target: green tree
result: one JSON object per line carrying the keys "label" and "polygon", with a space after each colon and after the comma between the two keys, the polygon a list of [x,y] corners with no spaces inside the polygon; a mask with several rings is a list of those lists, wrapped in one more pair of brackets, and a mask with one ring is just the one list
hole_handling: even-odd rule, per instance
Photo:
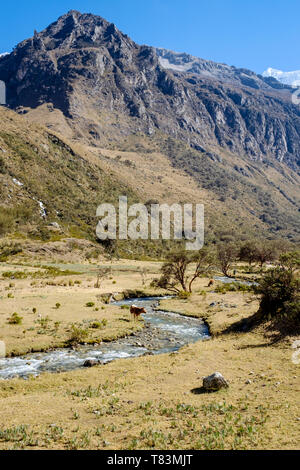
{"label": "green tree", "polygon": [[259,315],[264,319],[271,319],[280,316],[286,317],[294,319],[298,322],[300,321],[300,301],[299,290],[300,284],[299,280],[300,252],[294,252],[281,255],[278,264],[275,268],[268,270],[262,278],[255,290],[261,297],[259,311]]}
{"label": "green tree", "polygon": [[257,259],[257,254],[256,243],[253,239],[248,241],[244,242],[240,248],[239,254],[238,256],[241,261],[245,261],[249,263],[250,267]]}
{"label": "green tree", "polygon": [[201,276],[212,271],[215,260],[213,254],[207,249],[203,249],[194,253],[182,250],[182,251],[169,254],[166,261],[161,268],[161,278],[156,282],[157,287],[161,287],[176,293],[185,292],[191,293],[194,281]]}
{"label": "green tree", "polygon": [[238,248],[236,244],[234,243],[229,243],[223,242],[225,243],[220,243],[217,247],[217,251],[218,263],[224,275],[229,277],[229,271],[231,268],[233,262],[237,259],[238,255]]}

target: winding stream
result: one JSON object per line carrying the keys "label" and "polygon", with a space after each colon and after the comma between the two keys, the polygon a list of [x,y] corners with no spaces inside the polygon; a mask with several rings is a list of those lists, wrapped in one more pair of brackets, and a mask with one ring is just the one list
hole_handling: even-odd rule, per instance
{"label": "winding stream", "polygon": [[134,304],[146,308],[147,313],[143,315],[146,325],[143,331],[135,333],[131,336],[111,342],[93,346],[82,346],[77,349],[64,348],[44,353],[35,353],[13,358],[0,359],[0,379],[10,379],[16,377],[27,379],[32,376],[36,377],[43,372],[58,372],[74,370],[83,367],[86,360],[99,361],[103,364],[122,358],[138,357],[147,354],[160,354],[179,350],[184,345],[209,338],[208,328],[202,320],[184,316],[171,312],[165,312],[155,309],[159,306],[160,297],[143,298],[126,300],[113,303],[117,305],[130,305]]}

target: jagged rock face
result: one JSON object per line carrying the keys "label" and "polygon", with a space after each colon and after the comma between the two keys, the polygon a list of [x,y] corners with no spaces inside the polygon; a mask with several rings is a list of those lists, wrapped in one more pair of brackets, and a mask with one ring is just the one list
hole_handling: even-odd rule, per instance
{"label": "jagged rock face", "polygon": [[[186,53],[178,53],[161,48],[156,48],[156,51],[159,57],[159,61],[162,67],[166,69],[181,72],[196,74],[204,78],[209,78],[216,79],[222,82],[232,84],[239,86],[247,86],[251,88],[269,90],[273,87],[278,88],[270,83],[262,76],[258,76],[252,71],[210,61],[195,57]],[[276,85],[276,80],[274,82]]]}
{"label": "jagged rock face", "polygon": [[172,57],[172,53],[136,44],[112,24],[97,16],[71,11],[40,33],[35,33],[34,37],[19,44],[11,54],[0,58],[0,79],[7,83],[7,103],[15,108],[19,106],[34,107],[51,102],[67,116],[79,120],[85,108],[93,109],[97,113],[108,111],[127,117],[133,131],[152,133],[159,129],[173,137],[184,140],[197,149],[216,144],[241,155],[245,155],[254,160],[266,159],[271,162],[273,158],[285,162],[295,170],[299,169],[300,151],[300,108],[292,104],[290,88],[281,88],[276,81],[270,82],[249,71],[197,59],[191,67],[184,67],[190,60],[190,56]]}

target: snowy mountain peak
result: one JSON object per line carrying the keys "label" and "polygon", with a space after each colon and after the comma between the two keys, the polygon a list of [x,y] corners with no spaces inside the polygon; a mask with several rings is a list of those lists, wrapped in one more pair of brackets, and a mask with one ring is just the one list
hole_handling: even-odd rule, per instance
{"label": "snowy mountain peak", "polygon": [[283,72],[283,71],[271,68],[268,68],[262,75],[265,77],[272,77],[285,84],[295,86],[299,86],[300,84],[300,70],[296,71],[287,72]]}

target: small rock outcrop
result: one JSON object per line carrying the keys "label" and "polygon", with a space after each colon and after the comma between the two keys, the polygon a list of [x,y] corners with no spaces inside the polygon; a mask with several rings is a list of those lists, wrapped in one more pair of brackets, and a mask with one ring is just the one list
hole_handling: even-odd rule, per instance
{"label": "small rock outcrop", "polygon": [[215,372],[215,373],[211,375],[204,378],[203,381],[203,389],[207,391],[217,391],[223,388],[228,388],[229,386],[228,382],[225,379],[221,373],[217,372]]}
{"label": "small rock outcrop", "polygon": [[98,361],[90,360],[86,360],[83,365],[83,367],[88,368],[94,367],[100,364],[100,362]]}

